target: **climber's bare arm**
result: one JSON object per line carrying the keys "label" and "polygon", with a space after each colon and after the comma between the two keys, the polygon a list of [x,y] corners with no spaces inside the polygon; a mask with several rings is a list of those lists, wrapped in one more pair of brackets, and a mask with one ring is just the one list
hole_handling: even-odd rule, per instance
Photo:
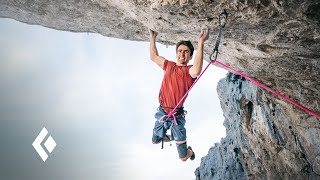
{"label": "climber's bare arm", "polygon": [[160,67],[163,68],[164,62],[165,62],[165,58],[161,56],[158,55],[158,53],[156,45],[156,38],[158,33],[152,30],[150,30],[150,59],[154,62]]}
{"label": "climber's bare arm", "polygon": [[193,65],[189,70],[191,77],[195,78],[200,75],[201,71],[202,71],[203,61],[203,54],[204,42],[208,39],[208,35],[209,31],[207,28],[206,30],[202,30],[202,31],[199,37],[198,46],[196,54]]}

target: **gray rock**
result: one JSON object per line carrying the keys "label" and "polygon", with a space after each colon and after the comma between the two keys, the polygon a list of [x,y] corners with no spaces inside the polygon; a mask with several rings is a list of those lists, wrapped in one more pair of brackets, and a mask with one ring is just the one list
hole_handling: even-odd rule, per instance
{"label": "gray rock", "polygon": [[[206,26],[211,29],[211,36],[205,47],[206,60],[210,60],[209,56],[214,46],[216,35],[219,29],[218,16],[224,8],[229,12],[229,16],[220,47],[218,59],[224,63],[240,71],[320,114],[320,82],[318,78],[320,70],[320,3],[316,0],[193,0],[134,0],[130,1],[120,0],[70,0],[66,1],[58,0],[54,1],[42,0],[0,0],[0,17],[6,17],[30,24],[36,24],[60,30],[98,33],[105,36],[137,41],[148,41],[149,36],[148,32],[149,28],[159,32],[158,42],[171,45],[182,39],[192,40],[196,45],[199,33],[202,27]],[[313,116],[236,75],[230,74],[219,83],[218,90],[225,119],[224,124],[227,130],[227,136],[209,150],[208,155],[202,159],[201,165],[195,172],[197,179],[320,179],[320,125],[319,120]]]}
{"label": "gray rock", "polygon": [[238,75],[229,73],[226,78],[220,80],[217,88],[225,118],[224,125],[227,131],[226,137],[221,140],[221,142],[209,150],[208,155],[202,158],[200,167],[196,170],[195,174],[198,180],[225,179],[293,179],[320,179],[319,168],[319,159],[320,147],[319,149],[320,133],[319,124],[312,124],[312,119],[316,121],[316,117],[308,116],[311,119],[304,119],[300,112],[293,111],[293,106],[289,105],[268,92],[255,85]]}

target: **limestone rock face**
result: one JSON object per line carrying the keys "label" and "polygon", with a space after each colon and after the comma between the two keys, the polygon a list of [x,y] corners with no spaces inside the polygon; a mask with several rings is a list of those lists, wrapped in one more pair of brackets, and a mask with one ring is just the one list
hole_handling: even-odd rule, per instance
{"label": "limestone rock face", "polygon": [[270,179],[274,180],[281,179],[320,179],[319,168],[320,140],[320,135],[319,122],[315,117],[309,116],[305,116],[298,112],[291,111],[284,102],[276,98],[268,92],[254,85],[240,76],[230,73],[226,77],[220,81],[217,88],[225,118],[224,125],[227,131],[227,136],[221,140],[221,142],[210,149],[207,156],[202,158],[201,164],[195,173],[198,180],[225,179]]}
{"label": "limestone rock face", "polygon": [[[223,38],[220,46],[218,60],[242,72],[320,114],[320,82],[318,78],[320,70],[320,2],[316,0],[185,0],[72,0],[65,1],[60,0],[53,1],[43,0],[0,0],[0,17],[7,17],[31,24],[37,24],[56,29],[77,32],[88,32],[97,33],[110,37],[139,41],[149,41],[148,28],[160,32],[156,41],[171,45],[182,39],[191,40],[196,45],[200,31],[205,26],[209,27],[211,31],[210,39],[206,42],[205,51],[206,60],[210,60],[209,56],[214,46],[216,35],[219,29],[218,16],[225,8],[229,14],[227,25],[224,31]],[[227,135],[221,142],[209,150],[208,156],[204,157],[201,164],[196,173],[197,179],[320,179],[320,124],[318,119],[237,76],[230,74],[219,85],[218,90],[224,112]]]}

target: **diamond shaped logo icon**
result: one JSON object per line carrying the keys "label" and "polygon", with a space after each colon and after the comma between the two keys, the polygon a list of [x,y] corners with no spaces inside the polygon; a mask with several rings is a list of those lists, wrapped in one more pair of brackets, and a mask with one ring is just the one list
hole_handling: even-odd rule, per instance
{"label": "diamond shaped logo icon", "polygon": [[51,136],[50,136],[44,144],[44,145],[47,149],[49,152],[50,154],[52,152],[56,145],[56,143]]}
{"label": "diamond shaped logo icon", "polygon": [[38,135],[32,144],[32,145],[43,161],[45,162],[48,157],[48,154],[46,153],[45,148],[50,154],[53,151],[57,144],[56,143],[52,137],[50,135],[44,143],[44,145],[45,149],[43,148],[41,144],[47,135],[48,133],[47,129],[44,127]]}

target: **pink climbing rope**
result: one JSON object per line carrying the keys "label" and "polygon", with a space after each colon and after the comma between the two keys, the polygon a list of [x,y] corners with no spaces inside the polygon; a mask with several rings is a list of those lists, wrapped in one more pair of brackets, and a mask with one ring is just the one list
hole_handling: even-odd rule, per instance
{"label": "pink climbing rope", "polygon": [[320,119],[320,114],[318,114],[304,106],[296,102],[282,94],[272,89],[257,81],[238,71],[229,66],[224,64],[221,62],[217,60],[211,60],[204,70],[201,73],[185,94],[178,103],[173,110],[168,113],[167,117],[166,121],[167,120],[172,116],[174,117],[174,121],[176,125],[177,124],[176,119],[174,113],[173,113],[186,97],[190,91],[197,82],[208,68],[211,64],[216,63],[222,66],[236,74],[240,75],[241,76],[255,84],[260,87],[263,88],[268,91],[289,102],[294,105],[314,116]]}
{"label": "pink climbing rope", "polygon": [[238,71],[229,66],[222,63],[216,60],[211,60],[210,64],[215,63],[216,63],[222,66],[236,74],[240,75],[241,76],[255,84],[260,87],[261,87],[270,92],[287,101],[298,107],[307,112],[311,114],[320,119],[320,114],[318,114],[304,106],[296,102],[282,94],[272,89],[257,81]]}
{"label": "pink climbing rope", "polygon": [[172,116],[174,117],[174,121],[176,125],[177,124],[176,119],[173,112],[177,109],[177,108],[182,102],[186,97],[192,88],[197,82],[208,68],[212,63],[212,61],[211,61],[196,79],[194,82],[185,94],[174,108],[173,110],[168,113],[167,117],[166,121],[167,120]]}
{"label": "pink climbing rope", "polygon": [[181,99],[172,111],[169,112],[167,116],[167,120],[172,116],[174,117],[174,121],[176,125],[177,124],[176,119],[173,113],[186,97],[192,88],[197,82],[208,68],[211,64],[216,63],[222,66],[236,74],[240,75],[241,76],[255,84],[260,87],[263,88],[268,91],[289,102],[294,105],[311,114],[320,119],[320,114],[318,114],[304,106],[294,101],[282,94],[272,89],[257,81],[238,71],[229,66],[224,64],[221,62],[217,60],[211,60],[204,70],[201,73],[194,82],[189,89]]}

